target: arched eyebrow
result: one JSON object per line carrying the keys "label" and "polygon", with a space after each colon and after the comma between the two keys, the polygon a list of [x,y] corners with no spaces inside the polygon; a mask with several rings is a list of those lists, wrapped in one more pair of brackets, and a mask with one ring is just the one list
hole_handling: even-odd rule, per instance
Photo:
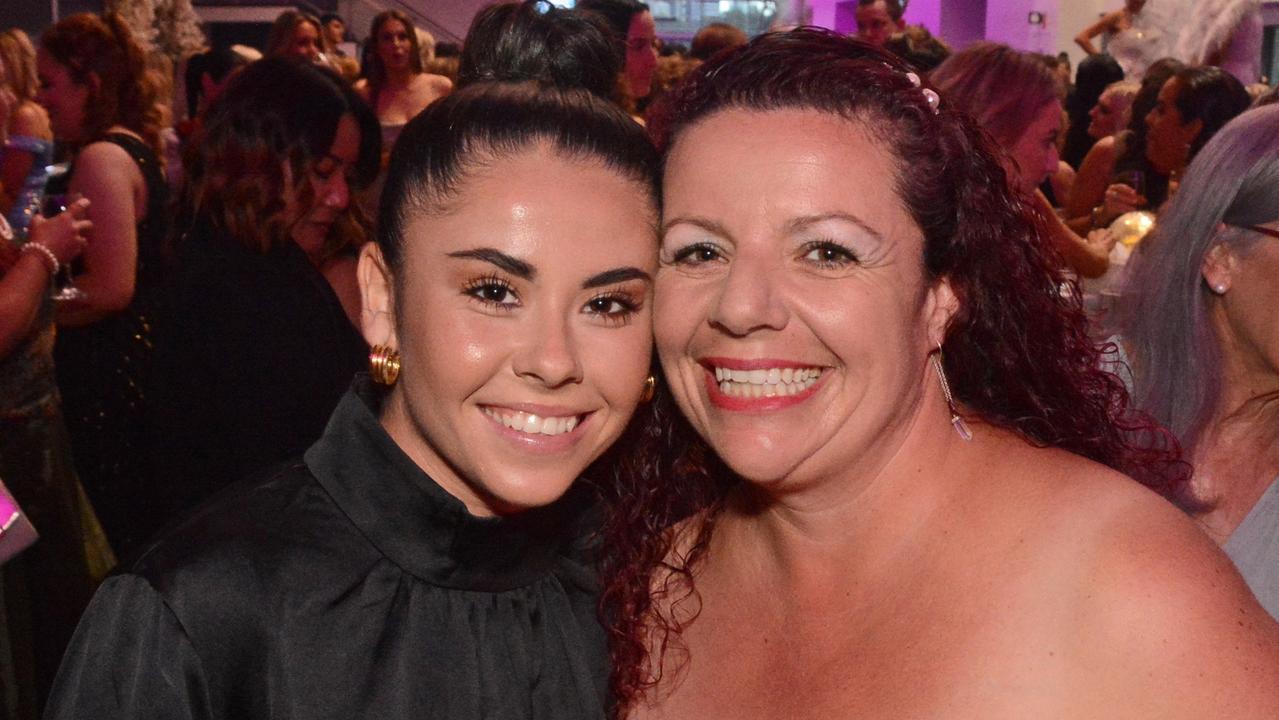
{"label": "arched eyebrow", "polygon": [[869,235],[875,240],[882,242],[884,238],[883,234],[861,218],[854,214],[843,212],[828,212],[794,218],[786,223],[786,229],[791,232],[799,231],[811,225],[828,220],[836,220],[851,223]]}
{"label": "arched eyebrow", "polygon": [[641,279],[647,282],[651,282],[651,276],[646,272],[638,268],[629,266],[621,267],[605,271],[592,276],[583,282],[582,289],[590,289],[614,284],[636,279]]}
{"label": "arched eyebrow", "polygon": [[466,250],[449,253],[448,257],[463,259],[472,259],[486,262],[522,279],[533,281],[537,273],[535,268],[529,263],[493,248],[476,248],[474,249]]}
{"label": "arched eyebrow", "polygon": [[675,217],[663,223],[660,228],[660,236],[664,237],[671,228],[677,225],[686,224],[701,228],[719,237],[729,237],[729,232],[722,224],[704,217],[692,216],[686,217]]}

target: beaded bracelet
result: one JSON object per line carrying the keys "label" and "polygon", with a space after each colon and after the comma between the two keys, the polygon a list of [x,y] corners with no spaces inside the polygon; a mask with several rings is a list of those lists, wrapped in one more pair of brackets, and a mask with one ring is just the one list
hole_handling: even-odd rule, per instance
{"label": "beaded bracelet", "polygon": [[38,242],[28,242],[19,249],[22,254],[31,251],[36,252],[43,256],[42,258],[51,276],[56,276],[60,268],[60,264],[55,254],[46,246]]}

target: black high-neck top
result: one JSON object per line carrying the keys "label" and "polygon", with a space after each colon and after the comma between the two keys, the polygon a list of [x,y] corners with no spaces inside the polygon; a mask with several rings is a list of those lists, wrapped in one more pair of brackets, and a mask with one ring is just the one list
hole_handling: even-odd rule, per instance
{"label": "black high-neck top", "polygon": [[606,695],[607,655],[603,634],[595,619],[595,584],[580,543],[589,511],[585,488],[577,488],[555,505],[512,518],[476,518],[418,468],[383,431],[374,414],[374,392],[363,375],[339,405],[323,436],[300,461],[229,489],[160,539],[99,589],[64,660],[46,718],[343,718],[601,718]]}

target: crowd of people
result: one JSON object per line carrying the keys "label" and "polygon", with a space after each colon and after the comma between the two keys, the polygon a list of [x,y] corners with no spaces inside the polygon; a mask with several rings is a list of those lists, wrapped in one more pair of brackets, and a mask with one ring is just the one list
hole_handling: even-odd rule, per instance
{"label": "crowd of people", "polygon": [[[396,9],[377,14],[358,48],[341,17],[282,12],[264,48],[213,47],[184,61],[182,112],[168,106],[176,77],[117,14],[73,14],[32,39],[14,29],[0,37],[0,480],[40,535],[27,549],[1,548],[0,718],[603,718],[933,716],[1279,717],[1279,326],[1267,315],[1279,299],[1279,102],[1240,81],[1222,57],[1153,60],[1138,71],[1099,51],[1078,65],[984,40],[958,49],[905,20],[897,0],[857,0],[855,37],[807,27],[749,36],[729,24],[710,23],[685,48],[660,40],[650,8],[636,0],[579,0],[572,10],[527,0],[482,8],[459,47],[437,42]],[[1139,26],[1144,2],[1133,2],[1080,35],[1080,45]]]}

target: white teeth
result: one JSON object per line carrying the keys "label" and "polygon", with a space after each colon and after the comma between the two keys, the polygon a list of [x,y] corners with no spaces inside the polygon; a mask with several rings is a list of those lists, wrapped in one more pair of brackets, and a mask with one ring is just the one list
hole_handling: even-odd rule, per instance
{"label": "white teeth", "polygon": [[533,435],[537,434],[551,436],[571,432],[579,423],[579,416],[551,417],[544,417],[529,413],[514,411],[500,412],[493,408],[483,407],[483,412],[503,425],[511,429]]}
{"label": "white teeth", "polygon": [[746,371],[715,367],[714,372],[720,391],[725,395],[744,398],[779,397],[795,395],[812,386],[821,377],[823,370],[819,368],[782,368],[760,369]]}

